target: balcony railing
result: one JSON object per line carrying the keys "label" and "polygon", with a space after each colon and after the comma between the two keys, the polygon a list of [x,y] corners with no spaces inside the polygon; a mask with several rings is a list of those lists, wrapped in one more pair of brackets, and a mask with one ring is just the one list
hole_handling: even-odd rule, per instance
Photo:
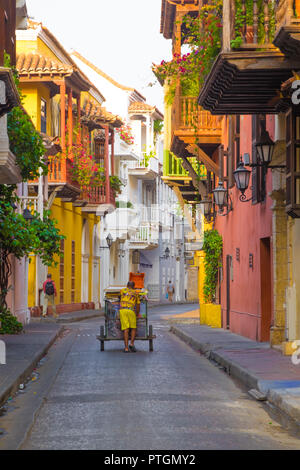
{"label": "balcony railing", "polygon": [[145,224],[147,225],[140,226],[137,234],[133,235],[133,236],[130,241],[133,243],[137,243],[149,245],[156,245],[158,244],[159,234],[159,229],[158,227],[154,227],[149,224]]}
{"label": "balcony railing", "polygon": [[115,206],[115,196],[114,194],[111,190],[109,198],[106,197],[106,188],[104,184],[103,186],[93,187],[92,186],[89,190],[83,191],[83,199],[84,199],[89,202],[87,203],[93,205],[110,204],[114,206]]}
{"label": "balcony railing", "polygon": [[[182,164],[182,160],[170,152],[166,152],[164,158],[165,159],[164,166],[164,176],[171,177],[189,177],[189,173],[183,168]],[[199,178],[204,180],[207,176],[207,171],[205,166],[200,164],[200,166],[197,158],[193,157],[188,159]]]}
{"label": "balcony railing", "polygon": [[79,189],[80,187],[78,183],[75,179],[72,174],[72,165],[70,160],[66,158],[50,158],[49,168],[48,179],[49,184],[55,184],[53,183],[62,184],[69,184]]}
{"label": "balcony railing", "polygon": [[158,173],[159,167],[159,162],[157,158],[150,158],[148,161],[144,158],[139,159],[141,160],[128,162],[128,168],[133,170],[138,169],[145,169],[145,171],[149,171],[150,170],[156,172],[154,173]]}
{"label": "balcony railing", "polygon": [[[242,0],[240,9],[240,3],[235,0],[224,0],[223,5],[223,45],[222,50],[225,52],[235,48],[250,49],[264,48],[272,45],[273,40],[276,34],[282,26],[290,25],[292,21],[298,18],[300,13],[298,3],[293,0],[264,0],[260,2],[257,0],[248,1]],[[238,20],[239,26],[236,25]]]}
{"label": "balcony railing", "polygon": [[211,113],[202,109],[197,102],[197,97],[189,96],[179,96],[179,128],[183,130],[190,131],[194,132],[198,134],[206,134],[221,133],[221,123],[218,118],[218,117],[211,115]]}

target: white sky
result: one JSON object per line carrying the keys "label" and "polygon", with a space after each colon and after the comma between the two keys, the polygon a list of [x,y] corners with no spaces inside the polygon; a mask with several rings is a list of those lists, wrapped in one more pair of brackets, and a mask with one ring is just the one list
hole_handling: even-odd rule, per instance
{"label": "white sky", "polygon": [[146,86],[157,81],[151,70],[151,62],[158,63],[171,57],[171,42],[163,38],[160,32],[161,0],[26,0],[28,15],[36,21],[41,21],[56,37],[68,52],[72,47],[121,84],[135,88],[145,96],[149,104],[156,105],[163,113],[163,96],[162,87],[157,83],[152,87]]}

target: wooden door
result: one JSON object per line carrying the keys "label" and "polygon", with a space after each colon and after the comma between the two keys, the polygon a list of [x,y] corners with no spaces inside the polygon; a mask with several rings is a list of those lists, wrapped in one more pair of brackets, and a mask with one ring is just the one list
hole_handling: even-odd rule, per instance
{"label": "wooden door", "polygon": [[227,255],[226,258],[226,328],[230,330],[230,293],[231,275],[231,271],[232,259],[231,255]]}
{"label": "wooden door", "polygon": [[264,238],[260,240],[260,261],[261,283],[261,329],[260,340],[267,343],[270,339],[271,316],[272,314],[272,303],[271,280],[271,257],[270,242],[270,238]]}

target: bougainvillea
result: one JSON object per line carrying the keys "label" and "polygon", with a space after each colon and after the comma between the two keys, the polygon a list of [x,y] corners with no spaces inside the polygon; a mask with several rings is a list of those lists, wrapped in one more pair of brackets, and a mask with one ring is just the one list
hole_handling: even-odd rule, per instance
{"label": "bougainvillea", "polygon": [[129,145],[133,145],[134,143],[134,137],[132,133],[132,129],[130,125],[125,124],[121,127],[116,129],[116,130],[119,134],[120,138],[126,143]]}
{"label": "bougainvillea", "polygon": [[172,61],[167,62],[163,60],[160,65],[153,65],[153,71],[161,82],[167,81],[169,88],[169,97],[171,101],[175,93],[175,89],[177,85],[177,79],[180,79],[181,91],[182,95],[196,96],[199,90],[211,68],[213,62],[221,49],[221,35],[222,1],[216,0],[211,4],[203,6],[200,10],[198,18],[187,15],[183,18],[183,24],[185,32],[185,42],[188,46],[189,52],[182,54],[174,53]]}

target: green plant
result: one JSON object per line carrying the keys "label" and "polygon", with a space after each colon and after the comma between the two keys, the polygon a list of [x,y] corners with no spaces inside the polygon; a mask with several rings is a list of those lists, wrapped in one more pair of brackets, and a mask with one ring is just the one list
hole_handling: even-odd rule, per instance
{"label": "green plant", "polygon": [[23,181],[32,180],[36,179],[39,175],[40,168],[44,175],[48,173],[48,168],[43,158],[45,151],[42,138],[35,128],[29,116],[20,107],[16,107],[7,115],[7,129],[11,151],[13,152],[16,157],[16,161],[20,169]]}
{"label": "green plant", "polygon": [[133,209],[134,208],[133,204],[129,201],[116,201],[116,208],[129,208]]}
{"label": "green plant", "polygon": [[151,158],[156,158],[156,154],[155,150],[150,150],[149,153],[144,152],[144,153],[143,163],[145,167],[146,169],[149,165],[149,162]]}
{"label": "green plant", "polygon": [[204,237],[203,250],[205,253],[205,258],[204,262],[205,270],[205,277],[203,290],[205,302],[207,303],[211,303],[215,301],[216,292],[216,288],[218,280],[218,271],[221,266],[221,258],[223,245],[223,241],[221,236],[217,230],[209,230],[204,233]]}
{"label": "green plant", "polygon": [[11,314],[11,313],[7,308],[3,307],[1,308],[0,309],[0,334],[4,335],[5,334],[18,334],[22,332],[23,331],[23,327],[22,323],[19,322],[15,316]]}
{"label": "green plant", "polygon": [[60,235],[55,221],[51,219],[48,211],[44,211],[44,220],[41,220],[38,213],[32,214],[32,220],[30,224],[22,215],[15,212],[15,205],[18,204],[19,200],[15,193],[16,189],[16,185],[0,185],[0,313],[6,315],[8,311],[6,299],[9,289],[9,282],[12,271],[11,262],[12,256],[19,260],[27,256],[31,253],[38,254],[45,265],[49,266],[56,264],[53,257],[60,254],[60,241],[66,237]]}
{"label": "green plant", "polygon": [[165,96],[165,100],[167,104],[172,104],[174,100],[177,84],[180,83],[182,95],[197,96],[206,76],[209,72],[213,62],[221,49],[221,35],[222,1],[218,0],[214,0],[209,4],[205,4],[200,8],[198,17],[195,18],[187,14],[183,19],[183,25],[185,29],[185,42],[189,47],[189,52],[185,54],[181,54],[175,53],[171,61],[162,61],[160,65],[153,65],[152,70],[160,82],[166,82],[168,86],[168,90]]}
{"label": "green plant", "polygon": [[121,189],[124,185],[118,176],[117,176],[114,175],[109,177],[110,181],[110,185],[111,189],[113,192],[115,196],[121,193]]}

